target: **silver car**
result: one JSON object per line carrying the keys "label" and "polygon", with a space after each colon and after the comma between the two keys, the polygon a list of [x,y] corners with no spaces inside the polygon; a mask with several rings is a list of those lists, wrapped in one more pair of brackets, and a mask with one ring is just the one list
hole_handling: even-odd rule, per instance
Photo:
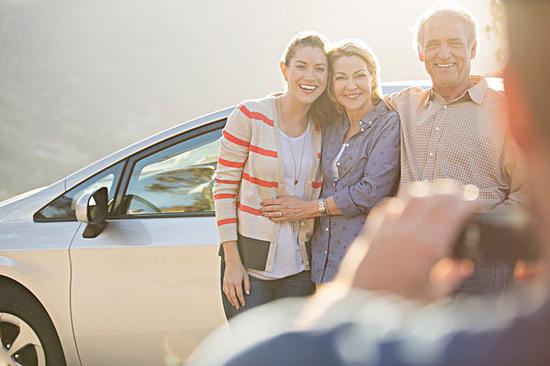
{"label": "silver car", "polygon": [[221,132],[231,108],[180,125],[121,150],[53,184],[0,203],[0,366],[11,365],[175,365],[180,363],[206,334],[224,321],[219,289],[219,263],[217,248],[219,241],[214,218],[214,206],[211,190]]}
{"label": "silver car", "polygon": [[[179,365],[213,328],[224,323],[219,287],[218,233],[215,225],[212,186],[222,128],[232,107],[180,125],[121,150],[53,184],[0,203],[0,366],[125,365]],[[384,92],[389,93],[410,85],[429,86],[425,82],[385,83]],[[491,84],[501,90],[502,80],[494,79]]]}

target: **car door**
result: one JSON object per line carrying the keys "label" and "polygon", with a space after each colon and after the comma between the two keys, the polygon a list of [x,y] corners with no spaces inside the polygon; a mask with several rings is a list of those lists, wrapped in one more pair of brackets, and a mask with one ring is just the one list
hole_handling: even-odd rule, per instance
{"label": "car door", "polygon": [[72,267],[72,288],[71,295],[74,331],[80,356],[84,366],[123,365],[179,365],[206,334],[224,321],[219,289],[219,261],[217,250],[219,239],[215,225],[212,187],[223,121],[191,131],[129,158],[116,201],[114,215],[109,218],[107,228],[97,238],[85,239],[82,235],[85,225],[80,228],[70,248]]}

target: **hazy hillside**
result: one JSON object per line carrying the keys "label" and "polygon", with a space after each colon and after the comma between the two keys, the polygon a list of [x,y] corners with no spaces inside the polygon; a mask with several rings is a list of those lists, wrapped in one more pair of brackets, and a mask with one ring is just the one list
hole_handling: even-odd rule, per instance
{"label": "hazy hillside", "polygon": [[[236,0],[231,1],[131,0],[60,1],[56,0],[0,0],[0,199],[49,183],[121,147],[179,122],[280,88],[281,84],[277,63],[280,55],[291,36],[299,30],[316,29],[332,39],[355,37],[367,41],[380,58],[385,80],[425,78],[422,66],[417,60],[411,46],[409,29],[416,18],[433,1],[423,0],[363,0],[338,2],[327,0],[276,1]],[[496,70],[493,41],[484,40],[475,67],[477,72],[490,73]],[[472,10],[484,26],[488,18],[487,1],[458,1]]]}

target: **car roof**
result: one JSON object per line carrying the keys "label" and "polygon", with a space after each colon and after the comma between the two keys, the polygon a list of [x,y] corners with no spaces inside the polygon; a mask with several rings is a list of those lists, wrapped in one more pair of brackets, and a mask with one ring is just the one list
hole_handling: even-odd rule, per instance
{"label": "car roof", "polygon": [[[176,125],[170,128],[153,135],[119,150],[87,166],[64,178],[66,191],[92,175],[107,168],[131,155],[136,153],[156,144],[190,130],[203,126],[207,124],[227,118],[235,106],[231,106]],[[408,87],[417,87],[428,88],[432,86],[430,80],[408,80],[404,81],[382,82],[382,86],[384,94],[388,94],[396,92]],[[503,90],[503,83],[501,78],[487,78],[489,85],[496,90]]]}
{"label": "car roof", "polygon": [[119,150],[85,167],[66,177],[66,191],[88,177],[111,166],[124,159],[147,148],[185,132],[195,129],[213,122],[225,119],[235,107],[231,106],[199,117],[185,122],[180,123],[174,126],[137,142]]}

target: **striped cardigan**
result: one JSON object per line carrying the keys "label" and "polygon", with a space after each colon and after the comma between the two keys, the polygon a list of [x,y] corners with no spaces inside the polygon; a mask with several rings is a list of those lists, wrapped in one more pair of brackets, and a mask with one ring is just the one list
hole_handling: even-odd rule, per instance
{"label": "striped cardigan", "polygon": [[[221,242],[236,241],[239,237],[258,241],[266,243],[266,250],[258,250],[264,257],[265,268],[255,268],[271,272],[277,248],[280,225],[262,216],[260,210],[260,201],[285,194],[285,182],[284,161],[280,153],[280,138],[279,125],[274,96],[265,98],[245,101],[230,114],[221,138],[220,149],[214,184],[214,194],[216,218]],[[309,200],[318,198],[322,184],[320,164],[321,140],[321,131],[318,123],[314,123],[311,135],[315,163],[307,176],[304,198]],[[298,238],[304,267],[310,270],[310,260],[305,246],[313,234],[314,219],[300,221]],[[247,245],[245,250],[254,251],[254,245]],[[249,268],[245,259],[242,264]],[[239,251],[244,249],[240,246]]]}

